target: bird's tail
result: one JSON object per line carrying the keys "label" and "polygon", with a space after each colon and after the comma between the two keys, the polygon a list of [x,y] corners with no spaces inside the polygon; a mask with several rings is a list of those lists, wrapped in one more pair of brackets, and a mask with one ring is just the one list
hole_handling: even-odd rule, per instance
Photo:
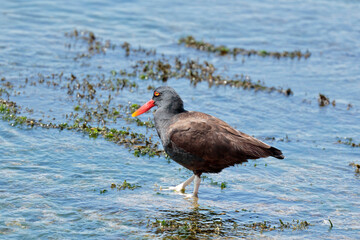
{"label": "bird's tail", "polygon": [[285,158],[281,151],[281,150],[278,149],[273,147],[271,147],[270,146],[269,151],[271,155],[272,156],[279,159],[283,159]]}

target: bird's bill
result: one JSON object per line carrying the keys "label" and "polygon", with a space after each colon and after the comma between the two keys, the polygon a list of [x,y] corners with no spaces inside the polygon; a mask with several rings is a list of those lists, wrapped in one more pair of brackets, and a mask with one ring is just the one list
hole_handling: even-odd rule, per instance
{"label": "bird's bill", "polygon": [[132,114],[132,117],[135,117],[140,115],[146,112],[151,109],[151,108],[155,106],[154,101],[155,100],[150,100],[142,106],[136,111]]}

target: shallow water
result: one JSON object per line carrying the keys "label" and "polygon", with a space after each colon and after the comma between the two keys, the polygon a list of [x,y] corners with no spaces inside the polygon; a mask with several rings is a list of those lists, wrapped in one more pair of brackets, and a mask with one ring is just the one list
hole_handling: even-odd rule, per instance
{"label": "shallow water", "polygon": [[[208,83],[198,83],[194,88],[187,79],[170,78],[165,84],[174,87],[183,98],[186,109],[206,112],[222,119],[239,129],[283,150],[286,160],[262,159],[226,169],[219,174],[207,174],[200,188],[200,198],[197,203],[173,192],[161,191],[160,187],[174,186],[192,174],[177,164],[162,157],[135,157],[131,150],[100,138],[93,139],[82,133],[74,131],[13,126],[3,119],[0,123],[0,238],[53,239],[110,239],[129,238],[134,239],[172,237],[182,234],[174,230],[156,225],[156,220],[176,221],[185,237],[229,238],[234,237],[292,239],[301,238],[356,239],[360,232],[360,175],[348,164],[360,162],[359,148],[337,143],[338,138],[353,138],[355,143],[360,143],[359,108],[360,70],[358,61],[360,57],[360,4],[356,1],[280,1],[276,4],[259,1],[216,2],[140,1],[117,3],[110,1],[95,2],[73,1],[54,2],[50,1],[3,1],[0,13],[0,78],[5,78],[0,85],[10,93],[9,99],[22,107],[22,115],[47,122],[62,123],[78,103],[76,98],[67,94],[67,89],[39,84],[31,86],[30,82],[37,82],[40,74],[46,76],[63,72],[68,78],[72,73],[80,79],[90,75],[111,76],[111,70],[129,69],[139,60],[167,58],[196,59],[214,64],[218,74],[231,77],[236,74],[249,75],[253,81],[261,80],[268,86],[291,88],[295,95],[287,97],[281,94],[239,89],[226,86],[208,88]],[[218,45],[270,51],[308,50],[313,54],[307,59],[278,59],[253,56],[236,58],[205,53],[177,44],[178,39],[188,35]],[[119,47],[91,57],[74,60],[78,53],[86,51],[86,43],[63,36],[75,29],[94,31],[97,37],[120,46],[125,40],[136,48],[157,49],[155,57],[135,52],[126,57],[123,49]],[[143,103],[151,97],[152,91],[147,89],[148,85],[158,86],[165,83],[132,77],[139,87],[112,93],[112,106]],[[119,129],[124,126],[158,139],[154,131],[120,119],[107,125]],[[281,228],[279,219],[288,224],[294,220],[306,221],[312,225],[304,229]],[[112,183],[121,184],[124,180],[142,187],[118,191],[110,187]],[[336,101],[336,106],[318,107],[319,92]],[[202,229],[210,228],[209,232],[191,234],[183,227],[187,224],[197,225]],[[248,226],[265,221],[277,228],[272,231]],[[110,91],[97,89],[96,98],[102,101],[107,99]],[[219,229],[205,225],[216,222],[220,219]],[[11,90],[2,85],[10,81],[14,86]],[[145,121],[153,116],[147,114],[139,118]],[[221,182],[226,182],[226,188],[220,189]],[[24,111],[30,107],[34,112]],[[353,106],[347,111],[349,102]],[[24,84],[27,77],[30,84]],[[0,98],[7,99],[4,93]]]}

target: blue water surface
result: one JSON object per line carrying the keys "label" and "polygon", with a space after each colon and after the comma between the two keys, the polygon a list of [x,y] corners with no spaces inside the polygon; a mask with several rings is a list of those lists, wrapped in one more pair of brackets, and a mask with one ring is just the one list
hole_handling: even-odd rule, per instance
{"label": "blue water surface", "polygon": [[[9,98],[24,109],[31,108],[34,112],[24,112],[28,117],[61,123],[77,104],[65,89],[43,85],[22,87],[26,80],[63,72],[65,76],[110,75],[112,70],[128,69],[140,59],[149,57],[138,53],[126,57],[121,47],[87,58],[74,60],[78,52],[87,47],[64,36],[65,32],[90,30],[101,39],[108,39],[119,47],[125,41],[137,48],[156,49],[156,57],[191,59],[213,63],[219,75],[230,76],[244,74],[254,81],[261,80],[268,86],[291,88],[294,94],[288,97],[278,93],[237,89],[226,86],[208,88],[208,83],[199,83],[194,88],[187,79],[170,78],[166,83],[135,78],[138,88],[123,90],[113,96],[112,104],[145,103],[153,93],[146,87],[166,84],[176,89],[183,99],[186,109],[205,112],[222,119],[238,129],[256,137],[282,150],[286,158],[282,160],[269,158],[226,169],[219,174],[210,174],[201,184],[198,201],[184,199],[182,195],[159,189],[176,185],[193,174],[179,165],[162,157],[137,157],[128,149],[100,138],[93,139],[80,132],[15,126],[5,120],[0,120],[0,239],[154,239],[166,237],[168,232],[156,231],[152,224],[157,219],[177,219],[197,211],[201,211],[204,222],[213,212],[242,226],[266,221],[279,228],[279,219],[290,224],[294,220],[306,221],[312,225],[302,230],[281,229],[262,231],[245,227],[237,232],[207,236],[214,239],[237,237],[280,239],[357,239],[360,233],[360,176],[349,163],[360,163],[359,148],[337,143],[338,139],[352,138],[355,143],[360,143],[360,66],[360,2],[356,1],[161,1],[13,1],[3,0],[0,11],[0,77],[13,84]],[[279,59],[256,56],[244,57],[219,56],[178,45],[178,39],[188,35],[218,45],[272,51],[310,50],[312,56],[307,59]],[[111,125],[116,128],[127,127],[158,139],[154,129],[146,129],[124,121]],[[118,191],[110,188],[112,183],[121,184],[124,180],[142,186],[134,190]],[[336,101],[336,106],[320,107],[318,103],[319,92]],[[210,182],[226,182],[226,189]],[[147,114],[140,117],[144,121],[153,116]],[[8,100],[4,93],[0,98]]]}

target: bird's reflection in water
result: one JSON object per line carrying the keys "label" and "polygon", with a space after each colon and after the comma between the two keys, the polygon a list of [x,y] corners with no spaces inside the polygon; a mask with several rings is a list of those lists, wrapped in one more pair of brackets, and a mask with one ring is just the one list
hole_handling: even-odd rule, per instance
{"label": "bird's reflection in water", "polygon": [[193,205],[189,211],[169,210],[161,210],[163,217],[162,219],[156,219],[149,224],[149,227],[153,228],[157,234],[161,234],[164,236],[177,236],[181,238],[192,239],[215,237],[234,236],[245,236],[249,234],[249,232],[238,232],[238,223],[224,212],[216,212],[209,209],[200,207],[196,198],[188,199]]}
{"label": "bird's reflection in water", "polygon": [[230,212],[220,211],[215,211],[209,208],[200,207],[197,199],[188,199],[194,205],[188,210],[160,210],[160,217],[148,221],[148,227],[152,228],[155,233],[159,234],[167,239],[190,239],[229,238],[240,238],[262,234],[265,232],[290,230],[290,231],[307,229],[310,224],[306,221],[294,220],[291,222],[260,220],[258,213],[245,210],[239,211],[235,210]]}

